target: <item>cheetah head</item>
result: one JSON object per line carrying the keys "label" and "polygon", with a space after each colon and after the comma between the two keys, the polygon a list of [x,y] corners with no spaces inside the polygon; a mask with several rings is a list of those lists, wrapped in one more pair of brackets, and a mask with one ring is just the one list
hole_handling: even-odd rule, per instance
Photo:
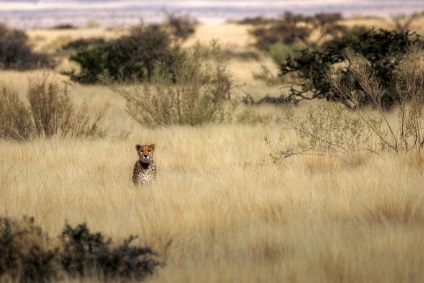
{"label": "cheetah head", "polygon": [[136,148],[140,161],[145,164],[150,163],[151,160],[153,160],[153,154],[155,146],[155,144],[147,145],[141,145],[137,144],[136,147]]}

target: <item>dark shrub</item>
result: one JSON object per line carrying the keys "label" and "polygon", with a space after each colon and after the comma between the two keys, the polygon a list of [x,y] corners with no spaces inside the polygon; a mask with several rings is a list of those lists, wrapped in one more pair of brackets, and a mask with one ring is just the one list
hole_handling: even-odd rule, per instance
{"label": "dark shrub", "polygon": [[[291,99],[318,98],[325,98],[333,100],[343,100],[344,98],[332,88],[327,78],[329,73],[336,63],[347,62],[345,69],[339,73],[342,83],[354,85],[357,90],[361,91],[361,87],[356,80],[352,80],[350,73],[350,65],[344,53],[345,48],[349,47],[355,52],[365,57],[368,61],[372,71],[385,91],[381,101],[389,106],[394,102],[398,100],[394,86],[393,73],[396,68],[402,55],[407,51],[409,47],[420,41],[416,33],[381,30],[367,30],[359,29],[346,36],[332,40],[328,42],[319,50],[302,49],[297,55],[288,57],[285,64],[280,64],[281,75],[296,73],[301,89],[291,88]],[[370,101],[365,95],[359,103],[361,105],[366,104]],[[306,96],[309,92],[310,96]]]}
{"label": "dark shrub", "polygon": [[130,81],[135,79],[140,80],[151,77],[155,62],[160,61],[169,65],[171,54],[171,40],[169,34],[160,26],[156,25],[146,26],[142,25],[134,28],[129,36],[125,36],[101,46],[81,51],[76,54],[71,56],[71,60],[79,64],[81,68],[79,73],[72,72],[69,74],[72,80],[82,83],[94,83],[99,82],[100,76],[106,74],[112,79],[118,81]]}
{"label": "dark shrub", "polygon": [[52,67],[53,63],[45,54],[34,53],[28,43],[28,36],[22,31],[18,30],[10,29],[5,25],[0,23],[0,68],[5,69],[19,69],[17,70],[34,69],[40,67]]}
{"label": "dark shrub", "polygon": [[62,47],[63,50],[71,50],[69,49],[81,50],[89,48],[98,47],[105,44],[106,42],[104,38],[89,38],[87,39],[78,39],[70,42]]}
{"label": "dark shrub", "polygon": [[[276,43],[293,44],[300,44],[298,43],[317,46],[326,35],[337,35],[340,33],[345,31],[345,28],[338,23],[342,18],[341,13],[320,13],[313,16],[305,16],[301,14],[294,14],[290,12],[286,12],[276,20],[254,27],[250,32],[256,39],[256,48],[267,52],[270,46]],[[308,42],[313,31],[319,31],[319,38],[314,41],[316,42]]]}
{"label": "dark shrub", "polygon": [[129,245],[136,237],[131,236],[120,245],[112,245],[112,240],[104,237],[101,233],[91,233],[85,224],[78,225],[74,228],[66,224],[60,237],[60,242],[50,240],[40,227],[34,224],[34,219],[25,217],[19,221],[8,218],[0,217],[0,282],[52,282],[62,279],[63,275],[80,279],[97,275],[105,281],[124,281],[130,279],[140,280],[154,272],[159,265],[163,263],[158,260],[158,255],[148,247],[141,247]]}
{"label": "dark shrub", "polygon": [[41,228],[34,224],[34,218],[24,218],[19,221],[12,220],[8,218],[0,217],[0,281],[6,278],[10,278],[14,281],[23,282],[49,282],[58,276],[58,267],[56,259],[59,251],[50,247],[48,237],[42,232]]}
{"label": "dark shrub", "polygon": [[170,31],[173,36],[175,44],[178,44],[183,41],[187,40],[190,36],[194,34],[197,24],[198,26],[198,21],[194,18],[193,18],[188,15],[179,15],[171,13],[166,13],[167,17],[165,24],[167,26],[170,28]]}
{"label": "dark shrub", "polygon": [[308,27],[299,25],[299,23],[305,22],[309,20],[302,15],[296,15],[289,12],[285,12],[280,18],[269,25],[263,25],[255,27],[255,28],[249,32],[256,38],[256,43],[255,45],[258,49],[266,51],[270,45],[279,42],[290,44],[300,42],[306,42],[307,38],[309,38],[311,31]]}
{"label": "dark shrub", "polygon": [[236,22],[237,24],[246,25],[260,25],[272,23],[274,20],[275,19],[266,18],[262,16],[258,16],[254,17],[248,17],[243,19]]}
{"label": "dark shrub", "polygon": [[65,29],[77,29],[77,27],[71,24],[59,24],[54,26],[53,25],[52,29],[60,29],[58,30]]}
{"label": "dark shrub", "polygon": [[73,277],[79,276],[83,278],[86,272],[91,272],[96,271],[101,272],[101,276],[108,279],[113,278],[131,278],[140,279],[153,273],[156,267],[160,264],[155,253],[150,248],[132,247],[128,245],[136,238],[131,236],[123,242],[123,244],[117,247],[112,247],[112,243],[111,239],[105,239],[101,233],[91,233],[85,224],[79,225],[74,228],[66,224],[61,236],[63,246],[63,250],[61,254],[61,263],[65,271]]}

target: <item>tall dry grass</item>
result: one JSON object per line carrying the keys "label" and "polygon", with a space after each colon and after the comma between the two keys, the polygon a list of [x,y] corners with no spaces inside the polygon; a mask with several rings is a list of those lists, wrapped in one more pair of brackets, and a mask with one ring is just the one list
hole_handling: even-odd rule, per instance
{"label": "tall dry grass", "polygon": [[[269,156],[270,148],[263,140],[277,141],[280,130],[279,126],[213,125],[202,127],[175,127],[152,130],[136,128],[127,139],[119,140],[78,141],[53,139],[22,143],[0,142],[0,214],[11,217],[33,216],[43,229],[51,235],[59,235],[66,219],[71,225],[86,222],[92,231],[100,231],[119,241],[131,234],[139,235],[138,243],[150,245],[162,255],[167,264],[148,280],[158,282],[420,282],[423,276],[424,253],[424,196],[423,185],[424,155],[403,155],[324,157],[299,157],[288,159],[283,164],[274,164]],[[137,142],[158,144],[155,156],[159,170],[157,183],[137,189],[131,182],[132,167],[137,158],[134,146]]]}
{"label": "tall dry grass", "polygon": [[[174,126],[152,130],[141,127],[125,113],[125,100],[105,87],[71,84],[69,97],[77,104],[86,101],[91,114],[96,112],[107,102],[111,103],[104,124],[109,134],[107,138],[94,140],[50,139],[19,143],[0,140],[0,215],[16,218],[31,216],[53,238],[62,231],[65,221],[72,225],[86,222],[91,231],[99,231],[119,242],[133,234],[138,235],[137,244],[147,244],[160,253],[167,264],[146,281],[159,282],[421,282],[423,277],[424,253],[424,153],[395,155],[389,154],[374,155],[360,154],[333,156],[294,156],[276,164],[269,154],[296,141],[296,134],[278,125],[244,125],[236,124],[187,127]],[[134,147],[135,143],[156,144],[155,158],[159,169],[157,182],[149,186],[135,188],[131,180],[132,170],[137,157]],[[263,96],[261,85],[251,80],[247,70],[257,69],[258,62],[238,62],[230,67],[237,71],[234,78],[238,84],[248,83],[242,90]],[[21,82],[34,73],[0,72],[3,81],[15,86],[19,93],[26,93],[27,85]],[[296,110],[306,112],[310,104],[302,104]],[[85,282],[102,281],[102,278],[87,278]],[[282,145],[280,139],[281,133],[285,138]],[[271,113],[274,108],[263,108]]]}

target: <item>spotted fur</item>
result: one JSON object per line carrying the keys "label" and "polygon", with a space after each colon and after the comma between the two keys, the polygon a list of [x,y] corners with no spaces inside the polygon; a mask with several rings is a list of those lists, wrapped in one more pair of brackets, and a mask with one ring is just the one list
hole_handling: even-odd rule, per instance
{"label": "spotted fur", "polygon": [[142,184],[150,183],[156,179],[156,171],[157,173],[155,161],[153,159],[153,153],[155,148],[155,144],[149,145],[142,145],[136,144],[136,148],[139,159],[135,164],[133,171],[133,181],[135,185]]}

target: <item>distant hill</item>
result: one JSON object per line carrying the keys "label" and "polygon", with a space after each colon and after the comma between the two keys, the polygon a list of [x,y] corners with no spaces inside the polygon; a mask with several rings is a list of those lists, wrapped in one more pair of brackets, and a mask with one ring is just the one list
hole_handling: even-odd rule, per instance
{"label": "distant hill", "polygon": [[378,0],[356,1],[332,0],[206,0],[159,0],[155,1],[145,0],[140,1],[132,0],[0,0],[0,22],[4,22],[8,25],[19,28],[43,28],[61,24],[71,24],[75,26],[86,26],[88,20],[94,20],[104,27],[131,25],[140,22],[140,18],[147,23],[158,22],[164,19],[164,11],[189,14],[204,23],[220,23],[230,20],[237,20],[249,17],[261,16],[268,17],[276,17],[286,11],[291,11],[295,13],[312,14],[323,12],[340,12],[345,16],[357,15],[370,16],[391,16],[401,14],[408,14],[424,10],[423,0]]}

